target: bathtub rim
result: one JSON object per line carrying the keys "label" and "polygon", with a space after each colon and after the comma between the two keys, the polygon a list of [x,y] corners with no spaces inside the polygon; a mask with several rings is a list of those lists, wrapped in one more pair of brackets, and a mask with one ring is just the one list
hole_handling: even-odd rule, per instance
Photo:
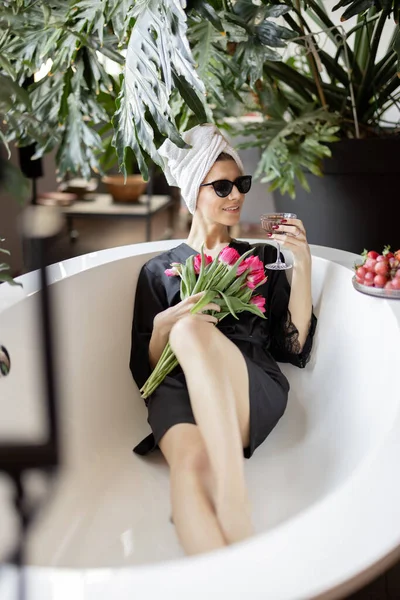
{"label": "bathtub rim", "polygon": [[[151,254],[168,250],[186,241],[184,238],[180,239],[165,240],[126,245],[84,254],[49,265],[47,271],[49,285],[77,274],[96,267],[134,256]],[[16,282],[24,284],[23,288],[6,284],[0,285],[0,314],[4,309],[37,292],[40,288],[39,271],[34,270],[14,278]],[[347,268],[351,268],[356,260],[361,258],[360,255],[337,249],[310,244],[311,256],[339,264]],[[240,241],[247,241],[252,244],[257,243],[263,243],[275,245],[258,238],[234,238]],[[282,248],[283,253],[288,256],[290,262],[291,252]],[[388,302],[394,303],[395,299]]]}
{"label": "bathtub rim", "polygon": [[[394,509],[400,506],[400,484],[393,481],[384,477],[382,465],[392,464],[391,474],[396,472],[396,457],[400,452],[400,415],[398,413],[387,437],[368,456],[339,488],[282,524],[268,532],[258,534],[250,540],[226,549],[198,557],[176,559],[154,564],[113,568],[74,569],[30,566],[25,569],[33,576],[32,583],[34,587],[35,574],[46,573],[56,578],[67,572],[83,574],[82,585],[88,586],[83,577],[86,572],[111,573],[108,583],[104,588],[111,592],[115,581],[122,573],[130,579],[133,587],[138,580],[140,573],[168,580],[171,569],[186,573],[189,580],[210,567],[213,561],[220,563],[220,569],[229,569],[232,592],[235,587],[232,574],[239,572],[234,563],[244,559],[251,562],[252,569],[259,559],[260,551],[269,552],[273,569],[268,576],[271,584],[271,572],[279,582],[277,589],[287,588],[288,595],[278,597],[295,599],[337,598],[336,593],[349,593],[381,572],[389,566],[388,562],[394,562],[400,549],[400,523],[396,531],[395,520],[385,523],[388,535],[382,536],[383,528],[379,532],[381,537],[378,549],[370,550],[367,535],[363,544],[364,560],[352,561],[348,543],[344,553],[339,540],[329,545],[330,561],[323,545],[319,548],[329,566],[327,572],[335,565],[336,576],[330,575],[331,582],[327,584],[327,576],[322,576],[322,568],[300,589],[296,577],[295,588],[290,589],[290,577],[279,571],[274,564],[278,546],[283,543],[283,538],[297,540],[302,532],[305,538],[310,524],[319,522],[318,529],[320,540],[331,538],[338,526],[329,519],[334,515],[339,518],[338,507],[347,516],[347,523],[354,523],[349,517],[349,508],[355,523],[361,520],[360,506],[365,513],[362,522],[365,526],[375,518],[374,505],[384,506],[383,500]],[[49,267],[49,281],[53,283],[97,266],[138,255],[150,254],[174,247],[185,240],[171,240],[124,246],[76,257]],[[24,290],[4,285],[0,287],[0,314],[2,311],[2,299],[7,299],[6,308],[38,291],[37,271],[16,278],[26,284]],[[324,247],[311,247],[313,256],[320,259],[335,262],[334,257],[345,267],[351,268],[357,255]],[[301,558],[304,562],[303,572],[307,572],[307,553],[304,547],[298,556],[295,550],[301,551],[297,543],[289,547],[279,548],[283,559],[277,564],[283,566],[284,560],[292,552],[291,562],[299,564]],[[388,303],[400,326],[400,303],[395,300],[384,300],[376,298],[372,300]],[[262,581],[265,575],[268,562],[258,564],[258,580]],[[175,598],[186,596],[187,592],[175,591]],[[350,491],[352,500],[351,508],[345,504]],[[310,558],[319,557],[314,545]],[[66,274],[60,277],[60,264],[64,266]],[[251,243],[263,243],[261,239],[247,239]],[[319,248],[323,249],[324,257],[318,256]],[[369,483],[371,479],[374,483],[372,492]],[[40,576],[36,584],[43,585]],[[357,480],[360,485],[353,489]],[[343,568],[337,569],[339,562]]]}

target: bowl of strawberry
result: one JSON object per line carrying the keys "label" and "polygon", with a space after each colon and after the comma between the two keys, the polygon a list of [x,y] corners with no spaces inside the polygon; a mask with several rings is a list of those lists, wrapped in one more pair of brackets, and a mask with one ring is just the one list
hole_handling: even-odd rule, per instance
{"label": "bowl of strawberry", "polygon": [[375,296],[393,299],[396,298],[400,299],[400,249],[393,253],[390,250],[390,246],[386,246],[381,254],[375,251],[364,250],[362,254],[363,262],[354,266],[355,274],[352,281],[355,289],[363,293]]}

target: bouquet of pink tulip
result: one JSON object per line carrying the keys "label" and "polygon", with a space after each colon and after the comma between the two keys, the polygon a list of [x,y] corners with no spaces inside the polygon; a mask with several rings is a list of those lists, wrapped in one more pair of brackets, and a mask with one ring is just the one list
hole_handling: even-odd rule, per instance
{"label": "bouquet of pink tulip", "polygon": [[[238,320],[237,313],[245,311],[252,312],[265,319],[265,298],[260,295],[254,295],[255,289],[267,281],[263,264],[257,256],[250,256],[252,249],[241,255],[233,248],[225,247],[214,260],[209,256],[205,255],[202,248],[200,254],[188,257],[185,263],[171,263],[171,268],[165,271],[166,276],[179,276],[181,280],[180,294],[181,300],[198,293],[202,291],[206,292],[190,311],[193,314],[200,311],[211,302],[220,305],[220,311],[210,311],[220,321],[230,313]],[[155,368],[143,386],[140,391],[144,399],[150,396],[166,376],[170,372],[177,366],[178,362],[168,342]]]}

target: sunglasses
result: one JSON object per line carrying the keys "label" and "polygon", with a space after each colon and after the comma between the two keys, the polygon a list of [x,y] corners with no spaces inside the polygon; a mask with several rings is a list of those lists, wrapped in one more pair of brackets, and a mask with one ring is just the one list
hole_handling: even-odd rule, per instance
{"label": "sunglasses", "polygon": [[201,184],[199,187],[212,186],[216,194],[220,197],[227,197],[232,191],[234,184],[237,188],[241,194],[245,194],[250,191],[252,180],[252,175],[247,175],[245,176],[241,176],[235,179],[233,182],[225,179],[217,180],[213,182],[205,184]]}

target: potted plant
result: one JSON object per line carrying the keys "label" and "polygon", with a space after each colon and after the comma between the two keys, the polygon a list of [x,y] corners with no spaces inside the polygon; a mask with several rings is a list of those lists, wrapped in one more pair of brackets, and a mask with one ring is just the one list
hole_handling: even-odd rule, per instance
{"label": "potted plant", "polygon": [[132,151],[128,149],[129,156],[126,159],[126,174],[122,174],[113,172],[107,172],[107,174],[102,176],[102,181],[107,191],[112,197],[114,202],[119,203],[137,203],[140,197],[146,190],[147,184],[140,172],[136,161]]}
{"label": "potted plant", "polygon": [[[352,26],[335,25],[324,3],[313,0],[305,2],[285,2],[292,7],[283,17],[287,24],[297,35],[289,42],[292,52],[279,62],[266,61],[263,66],[263,79],[257,82],[257,106],[263,117],[262,122],[246,125],[245,133],[253,136],[249,145],[257,144],[262,152],[258,170],[264,181],[271,181],[277,211],[294,211],[306,222],[309,240],[315,243],[360,253],[365,246],[382,250],[386,243],[397,247],[400,239],[397,224],[400,219],[400,204],[397,198],[400,146],[400,78],[399,56],[400,49],[399,4],[393,2],[355,1],[341,0],[334,9],[345,7],[340,21],[352,20]],[[390,107],[396,107],[397,117],[390,122],[385,114]]]}
{"label": "potted plant", "polygon": [[[233,132],[225,117],[256,111],[260,117],[259,123],[245,127],[262,151],[258,174],[267,177],[275,188],[292,193],[307,185],[313,190],[316,185],[308,171],[315,175],[334,167],[339,146],[354,141],[364,148],[395,130],[382,127],[381,114],[390,102],[396,102],[399,80],[396,74],[399,47],[398,2],[383,0],[342,0],[343,18],[355,18],[354,28],[338,41],[339,27],[335,28],[321,0],[268,1],[230,0],[188,1],[184,10],[181,0],[130,2],[123,0],[92,2],[87,0],[45,1],[29,0],[14,2],[6,0],[0,12],[0,75],[8,81],[12,100],[6,112],[0,103],[7,125],[4,141],[27,145],[35,141],[37,157],[56,147],[59,177],[69,173],[90,177],[91,171],[104,173],[104,165],[118,159],[119,168],[125,177],[127,151],[132,150],[144,179],[148,177],[148,163],[163,165],[157,150],[166,137],[183,146],[180,132],[195,124],[211,120]],[[339,215],[340,225],[333,225],[324,203],[329,193],[319,191],[308,213],[299,195],[290,205],[306,222],[311,242],[318,242],[317,232],[328,223],[321,243],[360,251],[360,243],[354,237],[360,223],[366,221],[364,210],[340,186],[329,181],[328,189],[341,188],[333,202],[333,213]],[[383,229],[382,235],[388,243],[393,235],[393,219],[381,210],[381,222],[377,218],[376,200],[379,194],[385,196],[385,209],[391,199],[389,173],[381,178],[373,196],[374,202],[372,230]],[[395,18],[396,28],[391,47],[384,57],[377,59],[377,49],[387,20]],[[324,29],[337,50],[327,52],[312,34],[314,30]],[[350,181],[355,197],[364,199],[371,186],[360,188],[364,175]],[[314,50],[304,57],[284,55],[287,46]],[[348,230],[350,242],[330,239],[331,230]],[[27,86],[28,103],[23,103],[18,92],[32,74],[35,82]],[[347,151],[358,158],[357,171],[366,161],[359,147]],[[376,240],[365,231],[362,244],[373,248]],[[332,163],[320,165],[333,152]],[[354,118],[354,103],[357,111],[358,133]],[[388,144],[398,144],[393,135]]]}

